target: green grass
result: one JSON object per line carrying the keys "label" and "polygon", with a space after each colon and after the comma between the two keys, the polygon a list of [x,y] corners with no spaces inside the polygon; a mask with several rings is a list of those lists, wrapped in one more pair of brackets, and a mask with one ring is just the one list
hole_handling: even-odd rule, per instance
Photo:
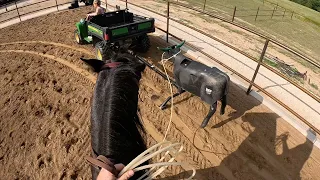
{"label": "green grass", "polygon": [[302,15],[312,22],[319,26],[320,24],[320,13],[307,7],[301,5],[290,1],[285,0],[279,1],[281,0],[268,0],[275,3],[280,3],[278,4],[284,7],[292,10]]}
{"label": "green grass", "polygon": [[318,86],[316,84],[312,83],[311,82],[310,86],[317,90],[318,90]]}
{"label": "green grass", "polygon": [[[278,64],[266,57],[263,60],[264,63],[280,71],[281,73],[280,69],[280,66]],[[304,81],[301,77],[294,75],[295,76],[289,75],[286,73],[281,72],[285,75],[292,80],[298,83],[304,84]],[[299,72],[295,67],[291,67],[291,70],[295,72]]]}
{"label": "green grass", "polygon": [[[285,17],[274,17],[271,20],[271,15],[272,11],[266,11],[264,12],[260,11],[260,14],[269,16],[258,16],[257,22],[254,17],[238,17],[243,21],[236,21],[251,28],[257,30],[274,38],[287,45],[320,62],[320,53],[319,49],[320,43],[320,13],[311,9],[287,0],[269,0],[291,10],[287,10]],[[206,10],[211,11],[219,11],[221,16],[231,19],[234,7],[236,6],[237,8],[236,16],[255,15],[258,7],[263,10],[273,10],[275,6],[269,3],[262,3],[262,0],[226,0],[222,1],[216,0],[207,0]],[[204,0],[184,0],[191,5],[203,8]],[[274,14],[282,15],[284,12],[284,8],[278,7]],[[291,21],[291,11],[293,11],[302,15],[295,15]]]}
{"label": "green grass", "polygon": [[294,67],[293,66],[292,70],[297,73],[299,73],[299,71]]}
{"label": "green grass", "polygon": [[263,62],[268,65],[276,68],[278,67],[278,64],[268,59],[269,58],[264,58]]}

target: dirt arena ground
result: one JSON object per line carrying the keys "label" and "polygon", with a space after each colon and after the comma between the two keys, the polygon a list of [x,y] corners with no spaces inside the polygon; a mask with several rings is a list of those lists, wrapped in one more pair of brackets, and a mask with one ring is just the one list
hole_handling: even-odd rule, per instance
{"label": "dirt arena ground", "polygon": [[[88,12],[90,8],[81,8],[77,10],[59,12],[20,23],[0,30],[0,131],[0,179],[8,180],[15,179],[90,179],[90,172],[88,163],[84,160],[85,156],[90,154],[90,138],[89,134],[90,106],[96,75],[85,65],[79,61],[79,57],[93,57],[93,49],[91,45],[80,46],[74,43],[73,34],[76,22]],[[320,151],[308,140],[280,117],[252,97],[246,95],[242,89],[231,83],[226,114],[222,116],[217,113],[205,129],[198,129],[209,107],[197,98],[187,93],[175,100],[173,123],[167,139],[174,142],[183,142],[185,149],[177,160],[186,162],[193,166],[197,169],[196,179],[269,179],[320,179],[319,167],[320,163]],[[157,107],[169,94],[167,83],[158,75],[149,69],[145,69],[140,86],[140,114],[148,133],[146,140],[149,146],[161,141],[169,120],[170,109],[162,111]],[[157,37],[151,35],[152,49],[144,57],[159,66],[160,52],[156,51],[156,46],[165,46],[164,42]],[[181,167],[168,169],[159,179],[183,179],[189,172],[187,167]],[[167,63],[167,68],[172,70],[172,65]]]}

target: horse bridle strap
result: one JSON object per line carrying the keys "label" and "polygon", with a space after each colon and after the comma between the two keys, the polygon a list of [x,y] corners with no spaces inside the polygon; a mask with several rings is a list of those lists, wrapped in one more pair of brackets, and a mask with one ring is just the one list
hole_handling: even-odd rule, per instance
{"label": "horse bridle strap", "polygon": [[110,62],[112,63],[107,63],[102,66],[101,69],[101,70],[115,68],[122,63],[120,62]]}
{"label": "horse bridle strap", "polygon": [[[115,68],[121,64],[121,62],[110,62],[112,63],[107,63],[102,66],[101,70],[110,69]],[[139,84],[138,80],[136,80],[136,84]],[[138,75],[137,75],[137,76],[141,77]]]}
{"label": "horse bridle strap", "polygon": [[98,166],[98,167],[103,168],[107,170],[117,177],[118,175],[118,173],[113,163],[107,158],[104,156],[100,155],[96,158],[90,157],[86,157],[86,160],[93,165]]}

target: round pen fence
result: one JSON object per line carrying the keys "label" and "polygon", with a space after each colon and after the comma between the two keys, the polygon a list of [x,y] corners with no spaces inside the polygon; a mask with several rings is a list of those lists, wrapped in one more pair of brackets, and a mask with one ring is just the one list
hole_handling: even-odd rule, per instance
{"label": "round pen fence", "polygon": [[21,23],[23,17],[37,12],[46,10],[50,9],[54,9],[54,11],[57,11],[62,10],[61,6],[68,4],[72,3],[71,2],[70,0],[66,1],[56,0],[44,0],[42,1],[35,2],[31,3],[32,2],[28,3],[16,1],[5,4],[0,6],[0,23],[3,23],[11,20],[18,19]]}

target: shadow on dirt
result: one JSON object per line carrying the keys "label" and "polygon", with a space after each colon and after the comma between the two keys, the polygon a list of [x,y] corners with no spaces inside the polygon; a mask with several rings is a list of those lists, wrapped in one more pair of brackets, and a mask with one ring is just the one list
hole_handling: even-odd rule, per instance
{"label": "shadow on dirt", "polygon": [[[304,164],[310,155],[313,148],[313,143],[307,139],[301,144],[291,149],[288,147],[287,140],[289,135],[287,132],[276,137],[276,121],[278,117],[275,113],[248,113],[242,117],[244,122],[248,122],[251,126],[255,127],[254,131],[241,143],[237,150],[228,155],[222,160],[220,165],[215,167],[203,169],[198,169],[194,179],[301,179],[300,172]],[[192,171],[188,171],[169,177],[163,178],[160,180],[165,180],[182,179],[187,178],[191,175]],[[281,154],[275,153],[276,149],[280,149]]]}
{"label": "shadow on dirt", "polygon": [[[284,133],[277,136],[277,120],[279,117],[276,113],[254,112],[246,112],[249,110],[260,105],[259,101],[250,96],[246,96],[244,91],[234,84],[231,84],[228,102],[229,108],[236,109],[236,112],[230,114],[229,118],[214,126],[213,128],[218,128],[229,122],[238,118],[242,118],[241,127],[249,133],[248,137],[240,144],[237,150],[227,155],[221,162],[219,166],[203,169],[198,169],[194,179],[257,179],[301,179],[300,172],[303,166],[309,157],[313,148],[313,143],[307,139],[302,144],[289,149],[287,141],[289,136],[294,136],[294,134]],[[182,179],[187,178],[191,175],[192,171],[187,171],[170,177],[163,178],[160,180]],[[240,101],[238,101],[239,98],[244,98]],[[254,128],[248,128],[249,125]]]}
{"label": "shadow on dirt", "polygon": [[[236,111],[229,114],[229,118],[218,123],[211,127],[214,128],[218,128],[224,125],[229,122],[239,118],[243,116],[246,112],[261,104],[262,103],[254,98],[254,97],[246,95],[245,91],[242,89],[237,85],[232,82],[230,82],[230,86],[228,95],[227,104],[229,106]],[[241,101],[239,101],[239,98],[241,98]]]}

